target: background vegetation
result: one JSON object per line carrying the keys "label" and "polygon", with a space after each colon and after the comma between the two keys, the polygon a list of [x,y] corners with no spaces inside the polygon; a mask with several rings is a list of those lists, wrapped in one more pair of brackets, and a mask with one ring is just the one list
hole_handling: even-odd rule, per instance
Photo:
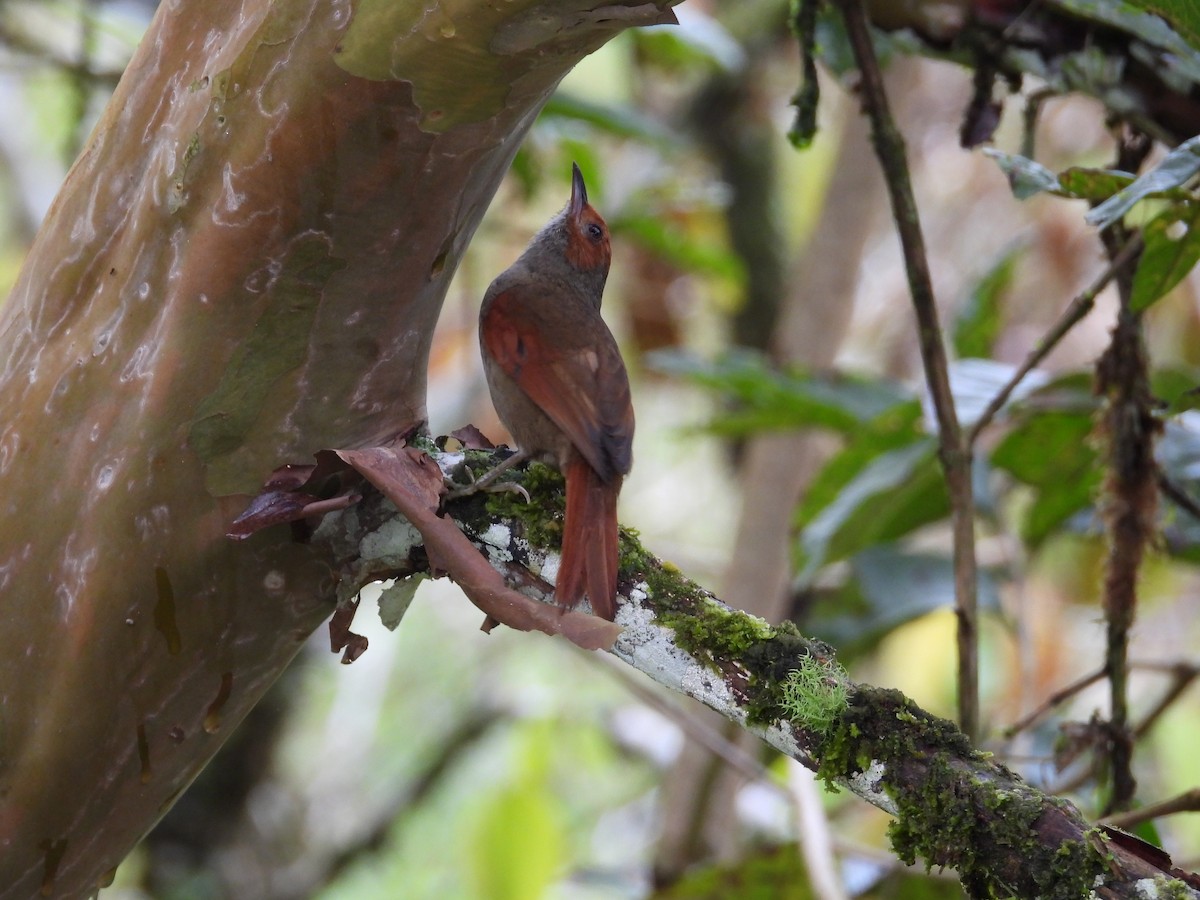
{"label": "background vegetation", "polygon": [[[689,3],[678,8],[681,27],[625,32],[575,69],[534,126],[459,269],[437,328],[429,376],[430,428],[438,435],[470,421],[499,438],[479,367],[474,314],[486,286],[566,197],[570,161],[578,161],[616,239],[606,310],[634,376],[639,429],[621,516],[654,551],[740,605],[831,643],[855,680],[900,688],[930,711],[959,714],[950,515],[900,246],[852,87],[847,50],[830,17],[819,24],[822,92],[815,143],[801,152],[788,142],[801,63],[786,3]],[[887,816],[850,796],[826,794],[800,765],[767,755],[697,709],[593,653],[503,629],[486,636],[452,584],[427,582],[397,633],[360,619],[372,646],[352,667],[339,667],[320,633],[173,811],[122,867],[102,897],[559,898],[771,896],[962,897],[952,875],[901,866],[886,845]],[[1129,214],[1146,235],[1142,282],[1131,290],[1146,348],[1163,499],[1148,514],[1153,534],[1139,568],[1128,692],[1135,794],[1114,786],[1108,683],[1093,676],[1106,660],[1105,576],[1112,571],[1103,497],[1112,497],[1110,395],[1094,389],[1094,372],[1120,312],[1117,291],[1106,288],[979,435],[973,481],[980,574],[979,743],[1033,783],[1069,797],[1091,816],[1178,798],[1184,812],[1135,825],[1186,869],[1200,867],[1200,798],[1197,580],[1200,422],[1195,411],[1200,362],[1192,169]],[[1087,209],[1127,182],[1092,173],[1060,183],[1057,172],[1116,168],[1128,144],[1095,97],[1047,94],[1030,129],[1031,79],[1004,102],[991,144],[1008,157],[962,148],[958,133],[975,92],[970,69],[902,52],[924,38],[910,33],[881,43],[888,91],[907,143],[960,420],[969,429],[1018,366],[1109,265]],[[7,293],[40,220],[150,17],[148,4],[0,3],[5,118],[0,127],[0,295]],[[1026,718],[1066,686],[1087,681],[1042,716]],[[1143,169],[1161,163],[1171,136],[1158,134]],[[1186,44],[1195,34],[1178,19],[1171,32]]]}

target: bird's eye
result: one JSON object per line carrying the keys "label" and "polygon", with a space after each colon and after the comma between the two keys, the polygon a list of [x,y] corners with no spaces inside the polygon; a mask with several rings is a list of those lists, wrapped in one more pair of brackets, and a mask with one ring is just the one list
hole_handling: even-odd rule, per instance
{"label": "bird's eye", "polygon": [[590,223],[587,227],[587,232],[592,239],[597,240],[601,238],[603,234],[603,231],[600,225],[596,223]]}

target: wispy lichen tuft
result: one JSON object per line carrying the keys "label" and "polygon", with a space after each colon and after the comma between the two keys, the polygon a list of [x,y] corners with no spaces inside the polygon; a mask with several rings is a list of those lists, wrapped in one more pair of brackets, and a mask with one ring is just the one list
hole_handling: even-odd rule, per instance
{"label": "wispy lichen tuft", "polygon": [[808,729],[822,736],[826,735],[835,719],[847,708],[851,686],[847,672],[834,660],[809,656],[800,658],[799,667],[790,671],[784,684],[782,705],[788,717]]}

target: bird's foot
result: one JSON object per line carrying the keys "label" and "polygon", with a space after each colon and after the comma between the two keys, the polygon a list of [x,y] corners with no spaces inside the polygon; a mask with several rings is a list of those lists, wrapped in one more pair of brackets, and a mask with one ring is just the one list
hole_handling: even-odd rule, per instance
{"label": "bird's foot", "polygon": [[510,492],[520,494],[526,503],[531,503],[531,498],[528,492],[521,484],[514,482],[507,482],[491,483],[484,485],[477,480],[467,485],[457,486],[443,495],[443,503],[467,497],[479,492],[494,493]]}
{"label": "bird's foot", "polygon": [[527,457],[519,451],[477,479],[467,466],[466,471],[470,482],[465,485],[459,485],[454,482],[449,482],[455,486],[443,496],[443,503],[463,498],[482,491],[489,493],[511,492],[520,494],[527,504],[531,502],[529,492],[517,482],[496,482],[497,478],[507,470],[524,461]]}

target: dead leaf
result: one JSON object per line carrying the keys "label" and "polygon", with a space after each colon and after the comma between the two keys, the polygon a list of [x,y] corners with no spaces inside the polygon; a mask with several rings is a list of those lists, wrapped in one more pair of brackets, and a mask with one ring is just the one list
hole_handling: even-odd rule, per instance
{"label": "dead leaf", "polygon": [[309,504],[316,502],[317,498],[305,493],[286,490],[267,490],[255,497],[245,511],[232,522],[226,534],[228,538],[235,540],[244,540],[263,528],[294,521],[304,517],[304,510]]}
{"label": "dead leaf", "polygon": [[497,446],[473,424],[469,424],[451,432],[450,436],[459,442],[465,450],[493,450]]}
{"label": "dead leaf", "polygon": [[[486,614],[484,631],[497,622],[518,630],[560,634],[585,649],[610,649],[623,629],[613,623],[587,614],[542,603],[513,590],[450,518],[437,515],[444,486],[443,474],[431,457],[399,439],[391,445],[353,450],[323,450],[315,454],[316,465],[282,465],[269,477],[267,487],[232,524],[228,536],[240,540],[268,526],[306,519],[348,506],[361,498],[360,488],[363,477],[384,494],[422,535],[431,572],[444,572],[462,587],[468,598]],[[329,625],[334,652],[344,649],[343,663],[351,662],[367,649],[367,639],[348,630],[356,607],[338,609]],[[465,442],[492,444],[471,425],[459,439]]]}
{"label": "dead leaf", "polygon": [[335,653],[344,650],[341,662],[347,665],[353,662],[365,652],[369,644],[368,639],[364,636],[351,632],[350,628],[360,601],[356,600],[351,605],[339,607],[334,613],[329,622],[329,630],[331,642],[331,651]]}
{"label": "dead leaf", "polygon": [[338,455],[356,469],[388,498],[422,535],[430,562],[446,572],[485,614],[510,627],[523,631],[536,630],[548,634],[560,634],[585,649],[610,649],[623,629],[613,623],[584,613],[543,604],[508,587],[504,580],[450,518],[438,517],[437,511],[443,483],[440,469],[426,454],[414,448],[377,448],[348,451],[338,451]]}

